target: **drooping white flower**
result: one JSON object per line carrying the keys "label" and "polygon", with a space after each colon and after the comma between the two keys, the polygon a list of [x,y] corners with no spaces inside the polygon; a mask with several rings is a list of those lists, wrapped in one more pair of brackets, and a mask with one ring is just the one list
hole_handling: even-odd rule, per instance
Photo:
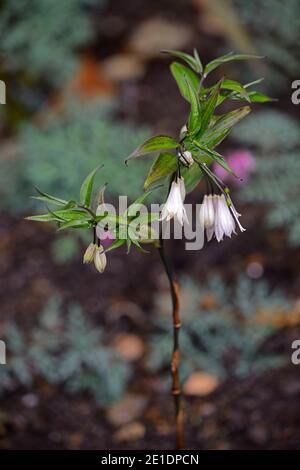
{"label": "drooping white flower", "polygon": [[182,226],[184,222],[188,222],[186,211],[184,206],[185,192],[184,178],[178,178],[172,182],[171,188],[166,202],[163,208],[162,213],[160,220],[164,220],[169,221],[174,217]]}
{"label": "drooping white flower", "polygon": [[215,206],[216,210],[215,215],[215,225],[214,230],[217,241],[219,242],[223,240],[224,235],[231,237],[232,233],[236,233],[235,230],[235,220],[229,208],[224,195],[217,196]]}
{"label": "drooping white flower", "polygon": [[202,248],[204,244],[204,233],[206,229],[206,233],[208,241],[212,238],[214,231],[215,214],[215,210],[213,201],[216,196],[211,194],[209,195],[205,195],[203,201],[201,205],[199,214],[200,220],[200,248]]}
{"label": "drooping white flower", "polygon": [[97,246],[96,249],[94,257],[94,264],[99,273],[103,273],[106,267],[107,261],[103,246],[99,245],[101,246]]}

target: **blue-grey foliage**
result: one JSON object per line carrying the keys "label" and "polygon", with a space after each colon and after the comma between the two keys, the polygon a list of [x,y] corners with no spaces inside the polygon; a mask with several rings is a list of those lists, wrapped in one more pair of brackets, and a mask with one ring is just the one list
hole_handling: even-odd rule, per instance
{"label": "blue-grey foliage", "polygon": [[[180,334],[181,349],[182,355],[181,368],[184,378],[194,371],[199,369],[216,376],[222,380],[230,376],[243,377],[252,374],[257,374],[269,368],[276,367],[284,363],[285,358],[276,354],[266,354],[261,349],[266,340],[274,333],[275,327],[271,320],[274,312],[282,312],[288,314],[290,305],[279,291],[271,291],[263,281],[252,281],[241,275],[232,287],[227,286],[220,277],[214,276],[209,278],[204,286],[200,286],[188,278],[182,279],[182,328]],[[168,367],[172,345],[172,341],[170,329],[170,302],[168,292],[159,294],[156,305],[156,311],[167,313],[156,317],[156,324],[160,331],[152,337],[149,364],[151,370],[164,370]],[[264,312],[264,322],[258,316]]]}
{"label": "blue-grey foliage", "polygon": [[246,123],[241,123],[238,132],[234,131],[233,136],[237,142],[252,148],[257,160],[257,173],[241,191],[241,197],[246,201],[253,203],[259,203],[267,206],[267,221],[270,227],[283,227],[287,233],[290,245],[300,245],[300,205],[299,192],[300,170],[300,126],[295,119],[281,112],[268,110],[260,112],[248,118]]}
{"label": "blue-grey foliage", "polygon": [[85,104],[78,101],[69,100],[60,114],[50,112],[44,117],[45,121],[43,126],[33,123],[26,123],[21,130],[18,138],[15,164],[11,166],[11,161],[3,162],[0,178],[0,202],[5,208],[15,212],[22,212],[30,210],[30,196],[35,185],[52,194],[56,194],[68,198],[72,197],[76,198],[83,179],[92,169],[100,164],[105,166],[100,172],[98,177],[102,184],[109,182],[106,193],[108,197],[125,194],[131,199],[137,197],[142,189],[142,180],[147,171],[148,159],[140,161],[128,168],[124,165],[124,158],[143,140],[148,136],[148,131],[144,128],[139,128],[132,124],[118,121],[113,116],[115,108],[112,102],[100,100]]}
{"label": "blue-grey foliage", "polygon": [[34,328],[29,336],[25,336],[15,324],[7,323],[5,329],[5,338],[7,345],[8,362],[6,366],[0,368],[0,393],[21,386],[32,387],[36,378],[41,377],[49,383],[64,386],[70,393],[89,391],[100,406],[104,406],[120,397],[123,393],[129,377],[129,368],[121,359],[113,348],[106,344],[103,330],[89,320],[78,305],[70,305],[66,318],[62,313],[60,299],[52,298],[40,316],[39,324]]}
{"label": "blue-grey foliage", "polygon": [[56,84],[71,76],[75,69],[77,61],[74,52],[75,48],[87,44],[93,36],[93,29],[89,14],[90,8],[104,4],[104,0],[52,0],[48,1],[42,0],[5,0],[0,7],[0,55],[1,61],[5,68],[11,71],[25,71],[29,77],[40,78],[49,83]]}

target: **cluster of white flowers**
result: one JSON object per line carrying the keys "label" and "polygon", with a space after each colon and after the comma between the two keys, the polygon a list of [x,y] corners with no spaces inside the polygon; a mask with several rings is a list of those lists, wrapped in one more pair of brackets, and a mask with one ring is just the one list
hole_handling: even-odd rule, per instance
{"label": "cluster of white flowers", "polygon": [[205,195],[201,206],[199,215],[200,217],[200,225],[201,249],[204,244],[204,233],[206,232],[207,241],[209,241],[215,236],[218,242],[222,241],[225,236],[231,237],[232,233],[236,234],[236,223],[242,233],[245,230],[239,222],[240,215],[236,210],[229,196],[212,194],[208,195]]}
{"label": "cluster of white flowers", "polygon": [[[208,242],[215,236],[218,242],[222,241],[225,236],[231,237],[232,233],[236,234],[236,224],[242,233],[245,230],[239,222],[240,215],[236,210],[229,195],[223,194],[213,194],[205,195],[201,205],[199,214],[200,220],[200,249],[204,244],[205,232]],[[163,208],[160,220],[164,220],[168,221],[173,218],[178,221],[181,225],[188,221],[184,205],[184,201],[186,192],[183,177],[177,177],[172,183],[167,200]]]}

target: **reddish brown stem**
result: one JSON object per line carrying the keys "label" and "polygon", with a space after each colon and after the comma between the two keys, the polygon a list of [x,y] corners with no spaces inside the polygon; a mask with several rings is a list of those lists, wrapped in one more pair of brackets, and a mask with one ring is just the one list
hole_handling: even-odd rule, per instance
{"label": "reddish brown stem", "polygon": [[171,370],[172,386],[171,391],[174,398],[176,430],[176,448],[181,449],[185,448],[184,433],[184,418],[181,397],[181,388],[178,368],[179,366],[180,355],[179,340],[179,334],[181,323],[179,309],[179,287],[177,282],[167,261],[164,250],[163,240],[160,236],[160,246],[158,248],[161,260],[164,266],[169,282],[172,301],[173,332],[173,350],[171,360]]}

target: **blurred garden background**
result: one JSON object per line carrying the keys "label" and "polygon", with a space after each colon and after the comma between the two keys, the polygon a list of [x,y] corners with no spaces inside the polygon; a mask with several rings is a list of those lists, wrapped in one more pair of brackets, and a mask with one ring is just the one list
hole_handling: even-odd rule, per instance
{"label": "blurred garden background", "polygon": [[[77,192],[83,177],[101,162],[105,165],[101,173],[102,181],[108,181],[107,196],[113,202],[119,194],[127,194],[132,201],[140,192],[151,158],[145,158],[126,169],[123,159],[146,137],[156,133],[178,134],[187,110],[169,70],[170,57],[159,53],[163,49],[198,50],[204,63],[229,50],[265,55],[267,60],[228,64],[215,71],[245,82],[264,77],[259,89],[279,101],[253,106],[253,112],[238,126],[222,150],[237,173],[243,176],[243,182],[231,182],[235,203],[242,214],[246,233],[220,244],[214,242],[197,252],[184,250],[184,241],[169,241],[167,250],[182,286],[182,373],[188,449],[298,449],[300,440],[300,369],[291,363],[291,343],[300,337],[300,133],[299,108],[291,103],[291,82],[300,78],[300,4],[298,0],[161,0],[156,2],[149,0],[2,0],[0,7],[0,79],[6,83],[6,105],[0,105],[0,279],[0,338],[7,343],[7,365],[0,365],[0,449],[173,449],[173,403],[169,395],[169,363],[172,346],[171,309],[167,281],[155,250],[149,255],[136,251],[129,259],[124,249],[111,252],[105,273],[101,276],[81,261],[88,239],[67,232],[57,235],[56,228],[23,220],[25,216],[44,208],[31,198],[35,186],[65,198]],[[200,204],[204,188],[201,184],[188,198]]]}

